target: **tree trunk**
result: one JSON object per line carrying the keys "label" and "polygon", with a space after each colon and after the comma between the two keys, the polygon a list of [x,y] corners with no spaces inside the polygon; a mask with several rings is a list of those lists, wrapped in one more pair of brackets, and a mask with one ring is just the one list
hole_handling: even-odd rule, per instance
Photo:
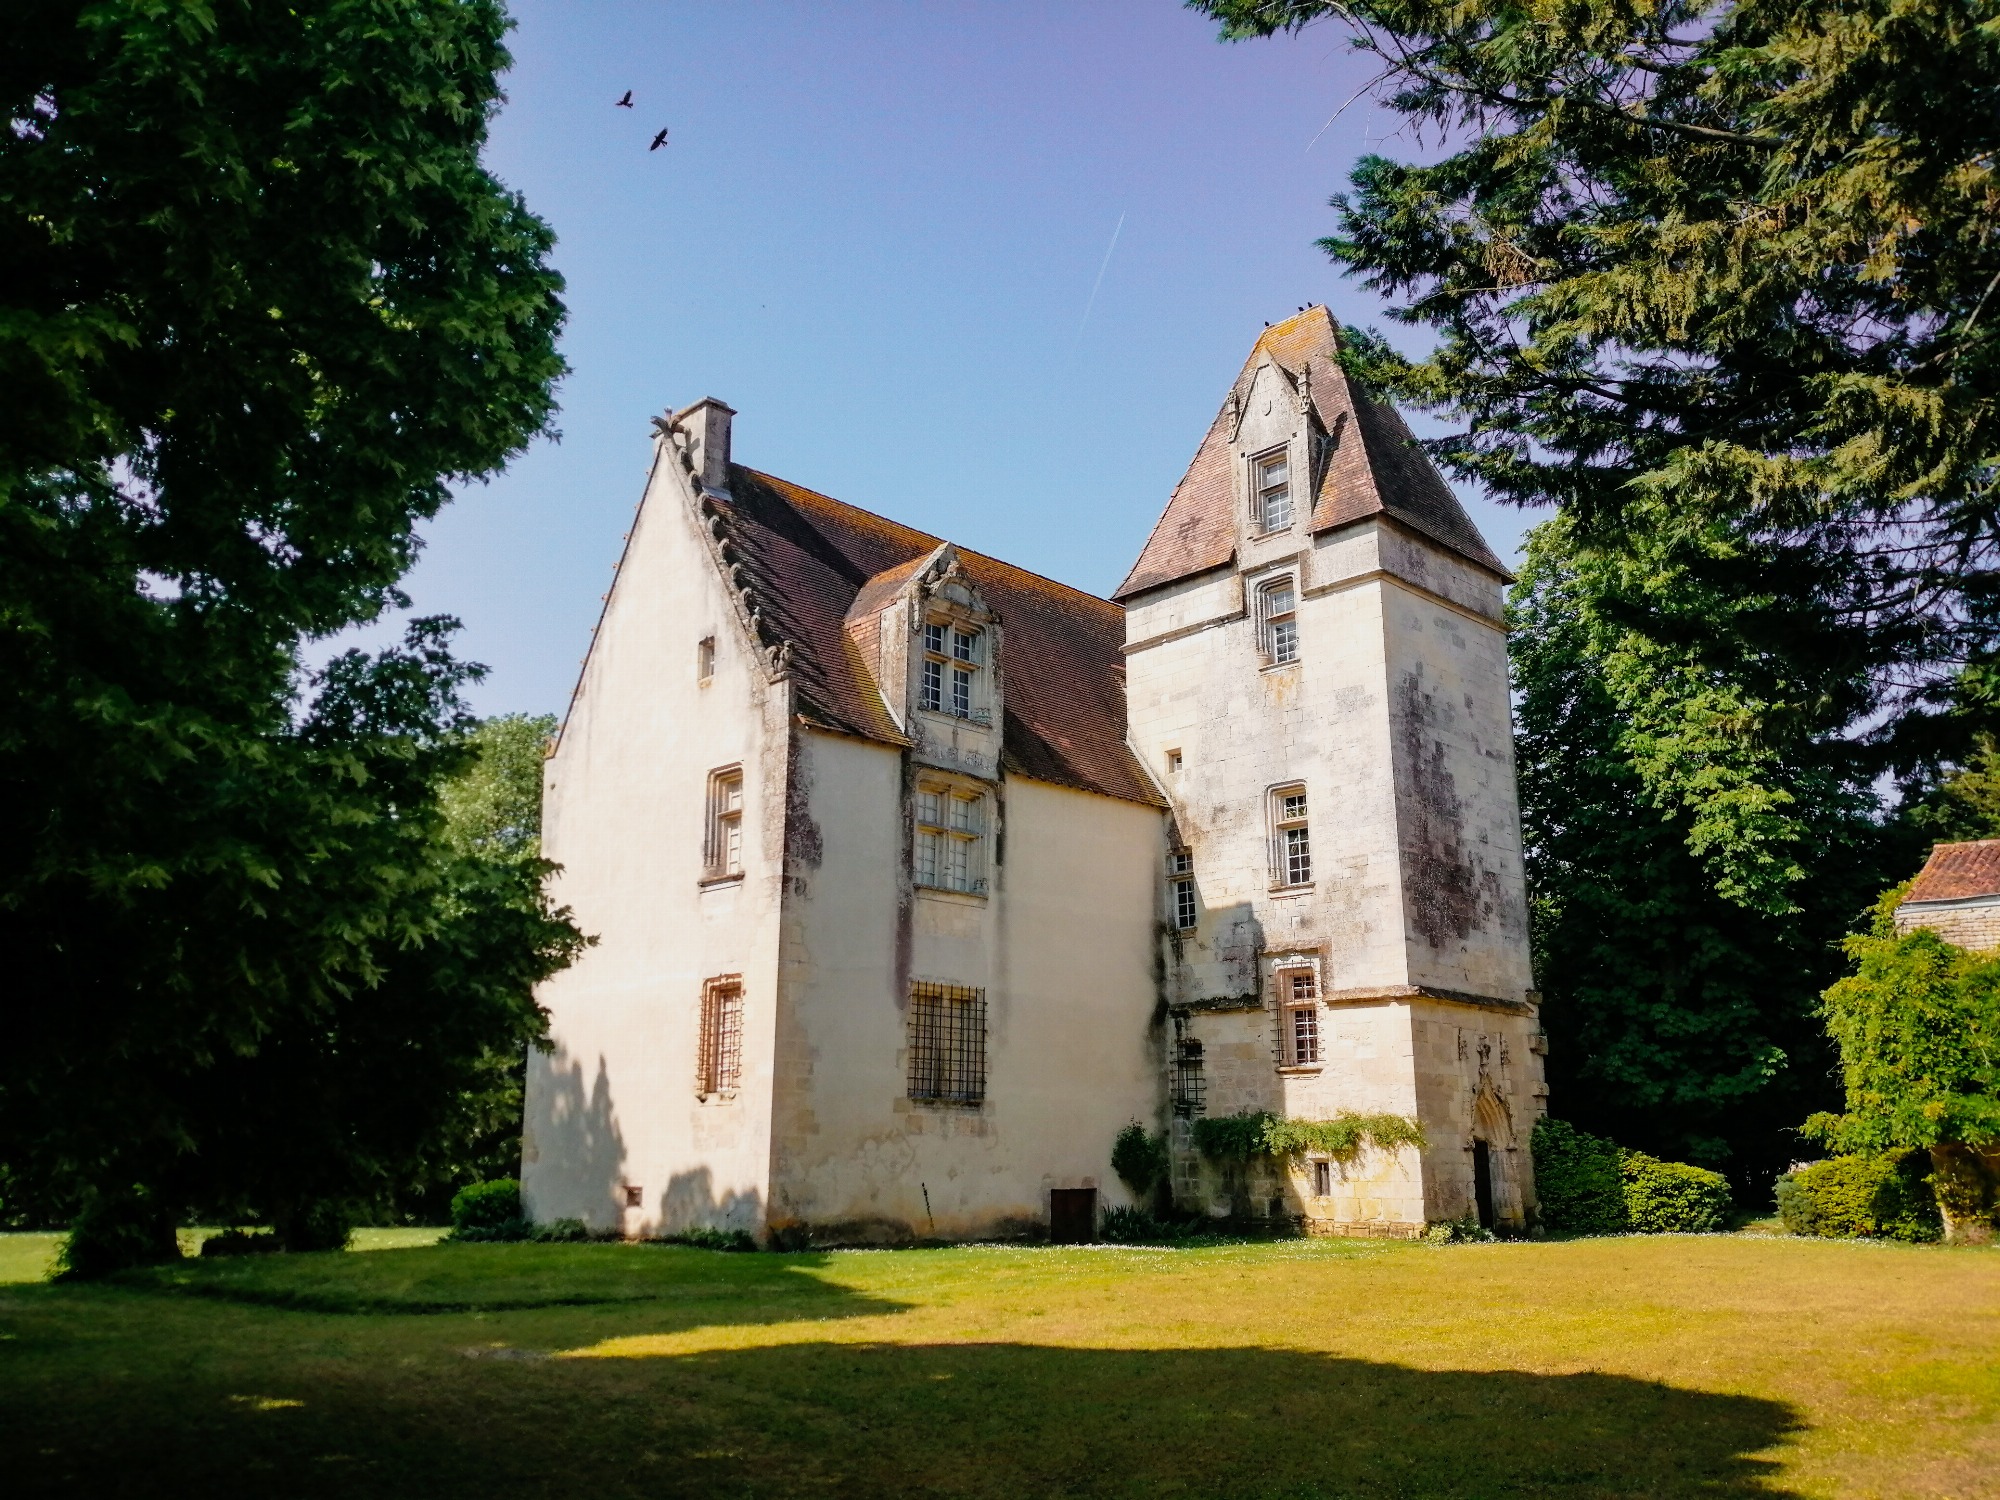
{"label": "tree trunk", "polygon": [[1943,1222],[1945,1243],[1957,1245],[1986,1245],[1994,1241],[1996,1208],[2000,1208],[2000,1149],[1977,1149],[1953,1142],[1931,1147],[1932,1184]]}

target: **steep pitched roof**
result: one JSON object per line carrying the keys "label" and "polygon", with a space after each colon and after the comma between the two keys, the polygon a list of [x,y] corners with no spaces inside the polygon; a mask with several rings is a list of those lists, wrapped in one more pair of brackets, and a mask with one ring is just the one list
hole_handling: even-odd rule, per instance
{"label": "steep pitched roof", "polygon": [[[710,495],[727,546],[744,572],[743,585],[778,641],[787,642],[802,714],[823,727],[892,743],[908,743],[895,726],[849,622],[860,624],[888,604],[919,563],[941,545],[939,539],[769,475],[731,464],[729,495]],[[1124,621],[1121,607],[963,548],[960,564],[1003,624],[1003,764],[1010,773],[1155,806],[1162,801],[1126,744]]]}
{"label": "steep pitched roof", "polygon": [[1223,405],[1131,571],[1113,597],[1121,599],[1233,562],[1237,530],[1232,468],[1233,412],[1248,396],[1255,372],[1267,355],[1290,377],[1308,370],[1314,411],[1323,428],[1337,439],[1315,496],[1309,526],[1315,534],[1373,516],[1388,516],[1504,579],[1510,576],[1392,408],[1368,399],[1348,378],[1337,361],[1338,330],[1326,308],[1317,306],[1263,331]]}
{"label": "steep pitched roof", "polygon": [[1974,899],[1985,896],[2000,896],[2000,839],[1937,844],[1904,900],[1906,904]]}

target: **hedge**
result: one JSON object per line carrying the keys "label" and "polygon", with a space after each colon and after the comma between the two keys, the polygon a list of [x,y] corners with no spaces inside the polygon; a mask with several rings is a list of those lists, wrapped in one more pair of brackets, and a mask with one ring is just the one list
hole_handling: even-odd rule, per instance
{"label": "hedge", "polygon": [[1882,1238],[1915,1243],[1939,1240],[1943,1226],[1921,1153],[1882,1156],[1844,1156],[1800,1168],[1779,1179],[1776,1192],[1779,1215],[1787,1230],[1794,1235],[1839,1238],[1855,1237]]}
{"label": "hedge", "polygon": [[1585,1235],[1622,1233],[1629,1226],[1619,1148],[1613,1143],[1577,1130],[1566,1122],[1544,1117],[1533,1128],[1531,1145],[1542,1226],[1553,1233]]}
{"label": "hedge", "polygon": [[1728,1182],[1721,1174],[1687,1164],[1662,1161],[1636,1151],[1621,1153],[1621,1173],[1629,1230],[1640,1233],[1708,1233],[1725,1229],[1731,1210],[1731,1196]]}
{"label": "hedge", "polygon": [[1576,1129],[1566,1122],[1545,1118],[1537,1122],[1531,1140],[1542,1227],[1554,1233],[1584,1235],[1625,1233],[1712,1232],[1724,1228],[1732,1206],[1727,1180],[1720,1174],[1687,1164],[1662,1161]]}
{"label": "hedge", "polygon": [[528,1238],[530,1227],[524,1218],[518,1181],[511,1178],[469,1185],[455,1195],[451,1203],[452,1239],[468,1241],[493,1240],[518,1240]]}

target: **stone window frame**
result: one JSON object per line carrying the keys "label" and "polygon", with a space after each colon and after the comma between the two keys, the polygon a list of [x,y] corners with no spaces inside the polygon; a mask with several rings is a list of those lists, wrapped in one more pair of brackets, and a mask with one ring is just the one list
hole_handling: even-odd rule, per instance
{"label": "stone window frame", "polygon": [[703,981],[698,1030],[696,1094],[704,1102],[727,1102],[734,1099],[740,1086],[744,999],[744,989],[741,974],[725,974]]}
{"label": "stone window frame", "polygon": [[921,711],[985,726],[991,723],[989,684],[991,632],[985,625],[954,614],[937,612],[926,615],[919,628],[918,707]]}
{"label": "stone window frame", "polygon": [[[1277,535],[1293,529],[1297,520],[1296,490],[1290,441],[1248,456],[1250,508],[1253,534],[1258,537]],[[1265,473],[1279,464],[1283,465],[1284,479],[1266,482]],[[1272,501],[1281,501],[1283,520],[1272,525]]]}
{"label": "stone window frame", "polygon": [[1310,826],[1310,801],[1303,780],[1293,780],[1267,788],[1266,799],[1269,839],[1269,886],[1273,891],[1309,889],[1313,884]]}
{"label": "stone window frame", "polygon": [[[965,779],[926,771],[917,777],[912,803],[911,879],[915,888],[984,898],[988,890],[986,843],[991,833],[987,788]],[[926,798],[939,799],[927,806]]]}
{"label": "stone window frame", "polygon": [[1321,956],[1316,950],[1279,954],[1270,961],[1270,991],[1276,1031],[1275,1057],[1279,1068],[1317,1071],[1325,1064],[1324,991]]}
{"label": "stone window frame", "polygon": [[701,638],[697,645],[697,682],[699,686],[708,686],[714,677],[716,654],[716,637],[711,634]]}
{"label": "stone window frame", "polygon": [[985,1104],[987,1084],[987,1003],[985,989],[941,981],[912,980],[906,1039],[906,1095],[913,1103],[934,1108],[981,1109]]}
{"label": "stone window frame", "polygon": [[743,767],[738,763],[714,769],[708,774],[703,849],[703,883],[713,883],[741,879],[744,873],[743,818],[747,797]]}
{"label": "stone window frame", "polygon": [[[1300,660],[1299,617],[1300,589],[1297,575],[1289,570],[1257,581],[1252,590],[1258,652],[1261,663],[1267,667],[1292,665]],[[1283,609],[1273,608],[1281,593],[1286,602]]]}
{"label": "stone window frame", "polygon": [[1198,924],[1198,902],[1195,881],[1193,877],[1193,857],[1190,850],[1184,848],[1168,851],[1167,866],[1171,916],[1176,930],[1183,932],[1194,929]]}

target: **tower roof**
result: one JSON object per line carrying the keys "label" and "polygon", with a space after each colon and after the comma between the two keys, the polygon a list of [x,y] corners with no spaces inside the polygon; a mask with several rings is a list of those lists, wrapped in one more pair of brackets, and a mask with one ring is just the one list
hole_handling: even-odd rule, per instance
{"label": "tower roof", "polygon": [[1128,576],[1112,597],[1120,600],[1233,562],[1238,531],[1231,451],[1237,416],[1259,368],[1269,358],[1291,379],[1307,373],[1315,418],[1333,441],[1312,505],[1309,528],[1314,535],[1372,517],[1386,516],[1503,579],[1512,578],[1392,407],[1369,399],[1347,376],[1338,362],[1338,327],[1322,305],[1264,330]]}

